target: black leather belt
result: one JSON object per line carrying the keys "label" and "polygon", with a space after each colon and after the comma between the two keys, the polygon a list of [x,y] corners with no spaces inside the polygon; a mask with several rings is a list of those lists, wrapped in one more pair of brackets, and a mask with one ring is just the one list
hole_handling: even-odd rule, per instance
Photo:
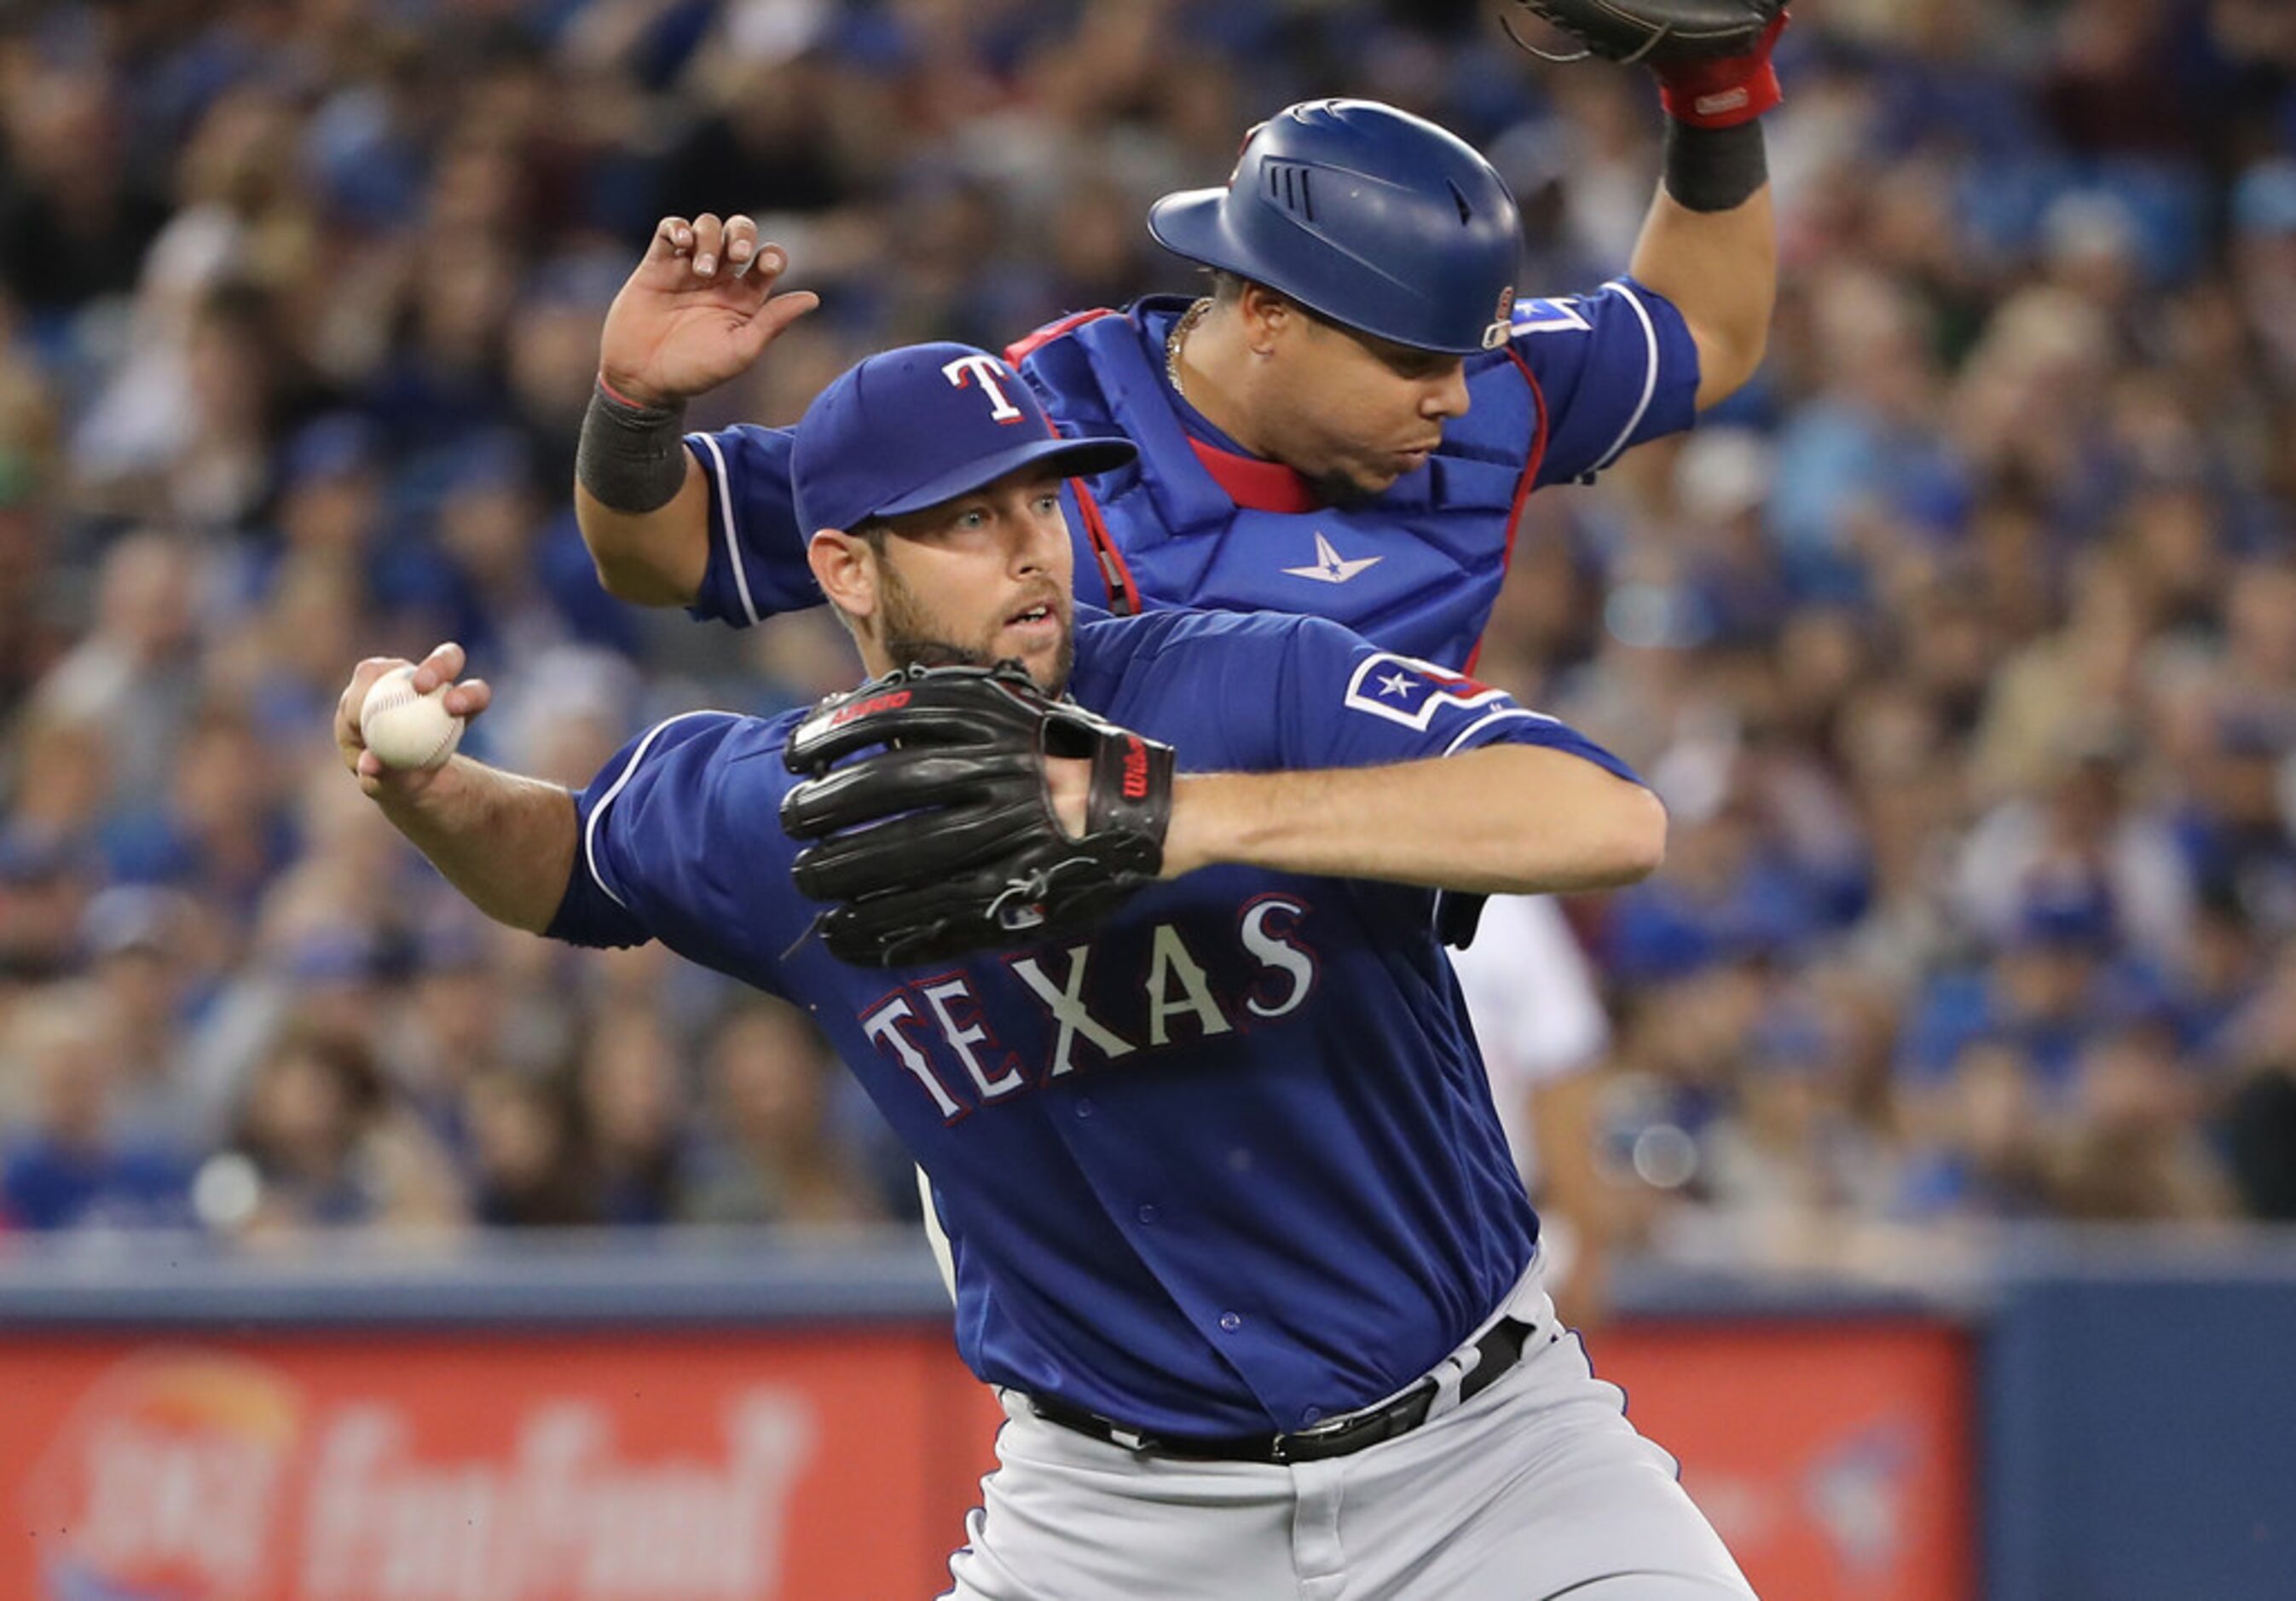
{"label": "black leather belt", "polygon": [[[1032,1408],[1046,1421],[1136,1452],[1200,1459],[1289,1464],[1342,1457],[1409,1433],[1425,1422],[1439,1389],[1437,1379],[1426,1376],[1382,1407],[1296,1432],[1217,1438],[1156,1434],[1136,1430],[1051,1398],[1029,1397]],[[1480,1359],[1459,1383],[1461,1402],[1473,1398],[1518,1362],[1535,1326],[1503,1318],[1474,1344]]]}

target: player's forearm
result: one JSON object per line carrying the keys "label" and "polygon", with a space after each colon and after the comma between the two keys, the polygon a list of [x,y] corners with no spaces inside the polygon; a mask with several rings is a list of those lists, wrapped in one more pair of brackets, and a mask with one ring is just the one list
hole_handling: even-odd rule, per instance
{"label": "player's forearm", "polygon": [[537,933],[547,928],[559,908],[571,872],[578,842],[578,817],[571,794],[559,786],[504,772],[458,755],[415,795],[386,792],[376,799],[386,817],[479,909],[496,921]]}
{"label": "player's forearm", "polygon": [[1662,189],[1653,201],[1630,267],[1636,280],[1669,300],[1682,314],[1700,355],[1700,381],[1695,403],[1702,411],[1726,398],[1751,379],[1764,357],[1775,301],[1777,277],[1777,248],[1771,190],[1766,185],[1732,209],[1708,212],[1691,209]]}
{"label": "player's forearm", "polygon": [[1655,796],[1572,754],[1532,746],[1507,745],[1392,767],[1297,773],[1187,776],[1177,781],[1165,851],[1167,877],[1222,861],[1293,873],[1354,877],[1484,893],[1566,892],[1614,887],[1646,876],[1663,858],[1667,818]]}
{"label": "player's forearm", "polygon": [[641,605],[663,607],[692,604],[698,596],[709,564],[708,494],[701,466],[687,454],[684,483],[671,501],[654,511],[636,514],[612,509],[578,482],[574,497],[578,523],[603,587],[617,598]]}

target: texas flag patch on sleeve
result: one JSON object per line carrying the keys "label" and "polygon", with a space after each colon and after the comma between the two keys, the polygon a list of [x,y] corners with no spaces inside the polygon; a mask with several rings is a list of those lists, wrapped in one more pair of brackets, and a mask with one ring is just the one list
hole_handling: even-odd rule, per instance
{"label": "texas flag patch on sleeve", "polygon": [[1464,676],[1419,660],[1388,653],[1369,654],[1356,666],[1344,697],[1347,707],[1380,717],[1420,732],[1426,732],[1439,714],[1451,708],[1464,711],[1506,702],[1506,694]]}
{"label": "texas flag patch on sleeve", "polygon": [[1521,706],[1508,692],[1433,662],[1368,645],[1361,638],[1319,620],[1289,619],[1274,625],[1257,618],[1252,624],[1263,633],[1280,630],[1291,648],[1274,708],[1274,746],[1284,766],[1305,769],[1405,762],[1445,756],[1499,741],[1570,750],[1630,779],[1632,773],[1557,718]]}

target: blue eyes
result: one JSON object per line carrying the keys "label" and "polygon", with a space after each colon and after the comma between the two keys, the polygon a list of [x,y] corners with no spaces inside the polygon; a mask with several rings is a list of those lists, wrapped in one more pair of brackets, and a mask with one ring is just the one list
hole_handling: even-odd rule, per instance
{"label": "blue eyes", "polygon": [[[972,508],[956,513],[947,526],[953,530],[972,530],[987,528],[994,515],[989,508]],[[1037,497],[1030,503],[1032,511],[1040,515],[1056,513],[1060,504],[1060,492],[1055,489]]]}

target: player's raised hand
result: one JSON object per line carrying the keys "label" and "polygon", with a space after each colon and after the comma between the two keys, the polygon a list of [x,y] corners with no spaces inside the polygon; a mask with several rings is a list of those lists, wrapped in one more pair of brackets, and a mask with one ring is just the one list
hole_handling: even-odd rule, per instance
{"label": "player's raised hand", "polygon": [[418,697],[446,686],[440,703],[447,714],[465,722],[481,714],[491,702],[491,688],[483,679],[455,680],[467,662],[463,646],[450,642],[438,646],[418,665],[399,658],[374,657],[360,661],[339,701],[333,725],[334,738],[346,766],[358,779],[362,791],[373,798],[411,797],[430,785],[441,767],[392,766],[370,748],[363,726],[366,699],[378,680],[401,669],[413,667],[411,687]]}
{"label": "player's raised hand", "polygon": [[600,375],[613,392],[639,406],[668,406],[705,391],[746,370],[782,331],[819,303],[811,291],[774,292],[789,261],[779,245],[759,243],[756,221],[742,214],[724,219],[707,212],[698,218],[665,217],[658,226],[646,253],[610,306],[602,333]]}

